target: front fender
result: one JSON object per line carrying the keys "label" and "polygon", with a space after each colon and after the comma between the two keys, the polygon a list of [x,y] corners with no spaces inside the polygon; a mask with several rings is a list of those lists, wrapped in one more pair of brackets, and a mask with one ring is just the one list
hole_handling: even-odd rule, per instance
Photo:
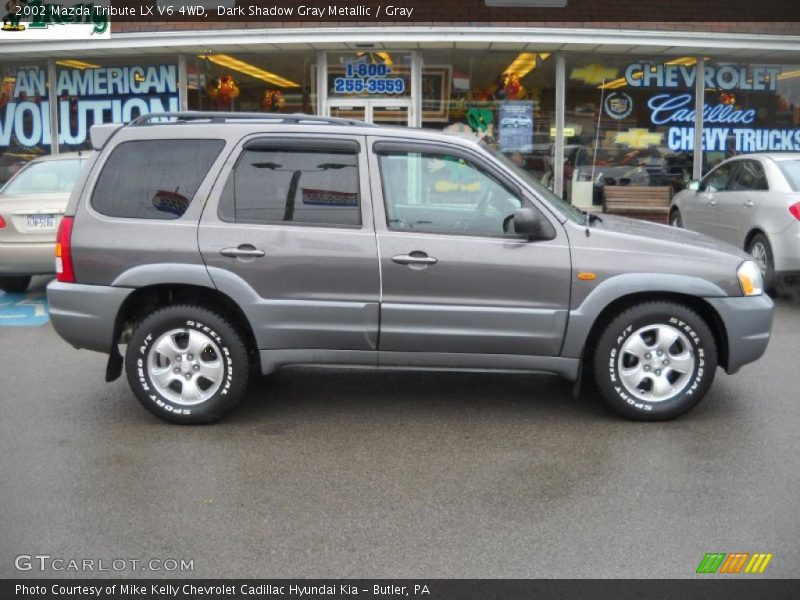
{"label": "front fender", "polygon": [[600,314],[613,302],[623,297],[639,293],[658,294],[677,293],[701,298],[712,297],[725,297],[729,295],[719,286],[707,280],[697,277],[674,274],[652,273],[628,273],[615,276],[597,285],[579,306],[569,312],[567,328],[561,353],[562,357],[579,358],[582,354],[587,337]]}

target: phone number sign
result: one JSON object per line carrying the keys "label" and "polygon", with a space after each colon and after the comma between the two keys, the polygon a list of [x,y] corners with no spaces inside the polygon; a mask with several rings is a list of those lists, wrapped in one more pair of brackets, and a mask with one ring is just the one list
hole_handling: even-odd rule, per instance
{"label": "phone number sign", "polygon": [[334,93],[345,94],[396,95],[403,94],[406,89],[406,81],[401,77],[397,77],[389,66],[385,64],[374,64],[362,62],[346,62],[345,67],[345,76],[334,78]]}

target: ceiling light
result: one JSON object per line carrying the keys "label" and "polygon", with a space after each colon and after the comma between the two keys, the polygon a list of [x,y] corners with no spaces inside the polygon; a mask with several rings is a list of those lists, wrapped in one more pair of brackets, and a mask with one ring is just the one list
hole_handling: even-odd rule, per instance
{"label": "ceiling light", "polygon": [[100,68],[100,65],[90,63],[78,60],[64,60],[56,61],[56,65],[67,67],[79,69],[83,70],[87,69],[91,69]]}
{"label": "ceiling light", "polygon": [[521,79],[537,67],[539,61],[543,62],[551,55],[548,53],[537,53],[521,52],[505,70],[503,74],[509,74],[516,75]]}
{"label": "ceiling light", "polygon": [[225,54],[210,54],[206,55],[202,55],[198,58],[206,59],[226,69],[230,69],[283,88],[300,87],[300,84],[282,77],[274,73],[259,68],[253,65]]}
{"label": "ceiling light", "polygon": [[800,77],[800,69],[795,69],[797,70],[786,71],[777,76],[777,79],[780,80],[795,78]]}

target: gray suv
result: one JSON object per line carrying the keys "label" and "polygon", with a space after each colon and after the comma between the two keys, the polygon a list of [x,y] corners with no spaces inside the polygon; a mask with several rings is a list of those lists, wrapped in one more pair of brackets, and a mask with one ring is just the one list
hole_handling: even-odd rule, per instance
{"label": "gray suv", "polygon": [[47,287],[52,321],[57,332],[73,346],[108,353],[106,381],[117,379],[124,369],[136,397],[155,415],[177,423],[213,422],[238,404],[253,373],[269,373],[285,365],[311,365],[511,372],[550,372],[580,383],[583,374],[591,378],[610,407],[630,418],[645,420],[672,419],[696,405],[710,388],[718,365],[730,374],[764,354],[770,334],[774,304],[762,291],[761,271],[741,250],[696,233],[612,216],[586,214],[559,199],[500,154],[470,138],[425,131],[370,126],[363,123],[298,115],[172,113],[142,117],[129,124],[92,127],[93,152],[76,185],[59,230],[56,252],[57,279]]}

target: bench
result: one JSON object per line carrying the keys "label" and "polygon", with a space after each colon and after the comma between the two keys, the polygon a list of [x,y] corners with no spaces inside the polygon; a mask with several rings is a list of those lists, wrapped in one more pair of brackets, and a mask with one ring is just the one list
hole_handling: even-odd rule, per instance
{"label": "bench", "polygon": [[603,212],[663,223],[668,223],[669,212],[672,193],[672,188],[668,186],[613,186],[605,185],[603,193]]}

